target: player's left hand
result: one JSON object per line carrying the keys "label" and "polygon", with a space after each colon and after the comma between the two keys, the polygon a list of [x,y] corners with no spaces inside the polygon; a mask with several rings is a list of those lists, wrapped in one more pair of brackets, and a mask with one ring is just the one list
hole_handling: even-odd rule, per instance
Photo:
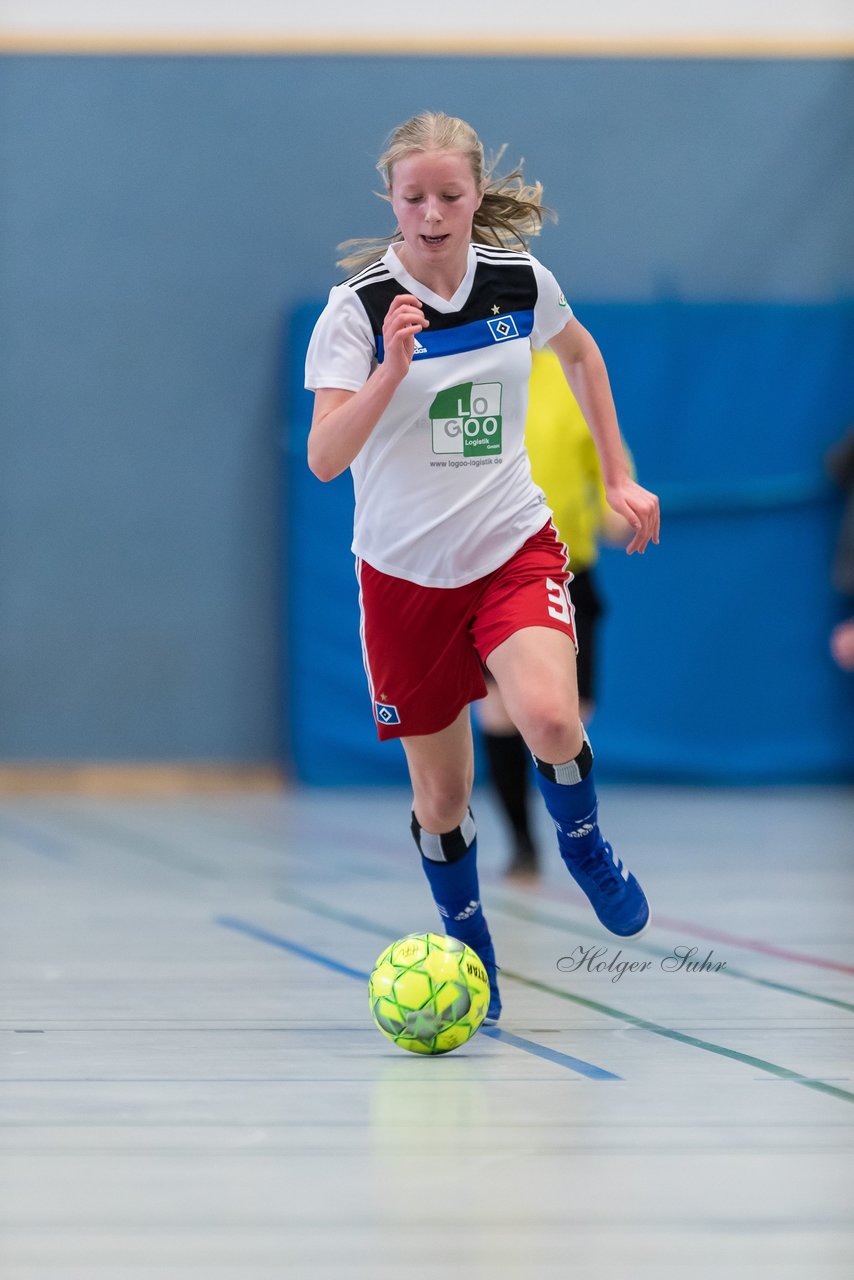
{"label": "player's left hand", "polygon": [[650,541],[659,544],[660,526],[660,514],[658,497],[654,494],[628,478],[617,484],[606,486],[606,497],[609,506],[628,521],[634,531],[633,535],[626,548],[627,554],[631,554],[636,551],[643,554]]}

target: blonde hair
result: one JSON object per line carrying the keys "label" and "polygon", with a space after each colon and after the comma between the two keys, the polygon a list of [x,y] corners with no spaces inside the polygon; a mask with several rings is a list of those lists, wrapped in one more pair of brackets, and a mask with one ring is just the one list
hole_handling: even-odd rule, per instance
{"label": "blonde hair", "polygon": [[[543,189],[539,181],[530,186],[524,182],[521,166],[498,178],[493,173],[507,147],[502,147],[495,156],[486,161],[483,146],[474,129],[463,120],[441,113],[423,112],[407,121],[393,131],[376,167],[383,179],[386,190],[380,197],[389,201],[395,163],[414,153],[433,151],[458,151],[468,159],[477,188],[483,193],[482,203],[473,218],[472,239],[475,243],[503,247],[515,246],[527,249],[528,239],[540,232],[545,216],[556,220],[556,214],[541,204]],[[346,240],[337,247],[346,253],[336,264],[348,271],[358,271],[381,256],[391,244],[403,241],[401,231],[397,229],[386,237]]]}

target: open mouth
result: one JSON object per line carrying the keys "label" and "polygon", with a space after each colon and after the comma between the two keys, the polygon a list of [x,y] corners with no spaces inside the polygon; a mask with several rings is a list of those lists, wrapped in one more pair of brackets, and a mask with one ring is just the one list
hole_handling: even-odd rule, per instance
{"label": "open mouth", "polygon": [[423,235],[421,237],[425,244],[432,246],[442,245],[448,238],[448,235],[431,236]]}

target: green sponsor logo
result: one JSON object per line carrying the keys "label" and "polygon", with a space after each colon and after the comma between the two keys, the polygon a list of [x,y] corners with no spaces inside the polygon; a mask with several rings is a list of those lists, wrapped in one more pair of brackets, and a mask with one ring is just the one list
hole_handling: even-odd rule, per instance
{"label": "green sponsor logo", "polygon": [[430,407],[432,430],[433,452],[439,454],[461,454],[466,457],[484,457],[500,454],[502,450],[501,383],[464,383],[439,392]]}

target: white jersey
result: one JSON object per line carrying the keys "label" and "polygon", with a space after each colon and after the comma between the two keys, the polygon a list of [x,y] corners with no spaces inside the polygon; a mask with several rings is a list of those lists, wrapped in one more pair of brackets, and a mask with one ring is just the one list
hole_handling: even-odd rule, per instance
{"label": "white jersey", "polygon": [[384,573],[430,587],[454,588],[486,575],[507,561],[550,517],[542,491],[533,483],[524,441],[532,347],[542,347],[568,323],[572,313],[553,275],[529,253],[471,244],[465,278],[451,301],[439,297],[405,271],[393,247],[359,274],[333,288],[311,338],[306,363],[306,388],[360,390],[383,357],[382,323],[393,297],[411,292],[422,302],[429,327],[417,335],[412,365],[351,466],[356,499],[353,550],[355,555]]}

